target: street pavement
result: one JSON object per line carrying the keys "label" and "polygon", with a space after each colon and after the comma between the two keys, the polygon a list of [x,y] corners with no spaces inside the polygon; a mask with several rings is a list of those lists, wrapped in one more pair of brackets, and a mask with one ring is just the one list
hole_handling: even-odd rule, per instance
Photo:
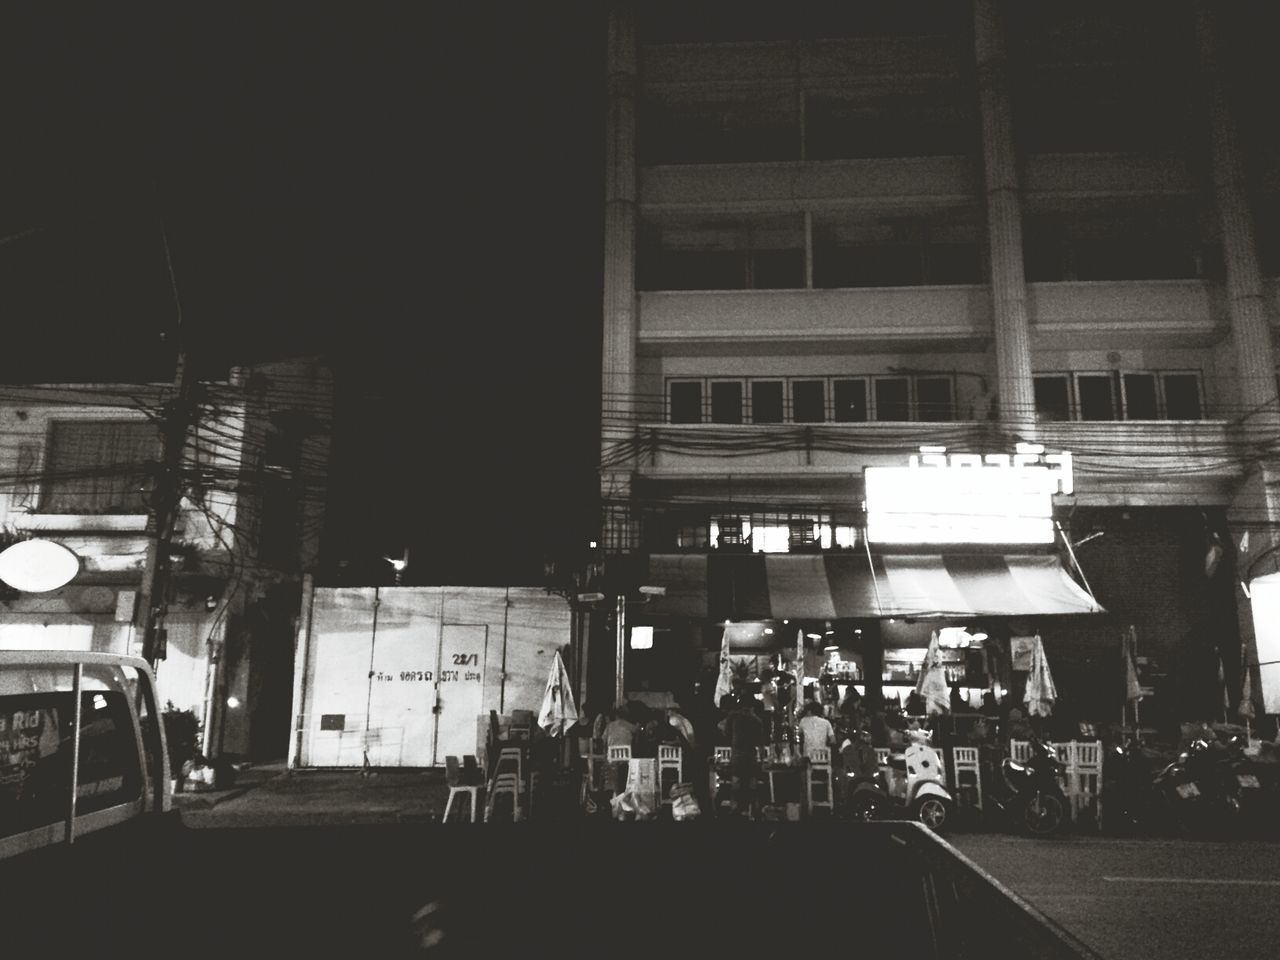
{"label": "street pavement", "polygon": [[[1280,892],[1280,842],[1272,840],[1206,841],[1171,839],[1116,839],[1080,833],[1043,841],[1005,834],[956,832],[947,838],[962,854],[1108,960],[1181,960],[1185,958],[1269,958],[1280,955],[1280,912],[1273,907]],[[364,775],[359,770],[288,771],[282,762],[246,769],[233,789],[175,796],[184,824],[194,828],[263,827],[342,827],[357,824],[429,823],[440,820],[449,791],[442,770],[383,770]]]}
{"label": "street pavement", "polygon": [[1075,835],[1049,841],[995,834],[958,834],[949,838],[958,850],[1104,957],[1119,960],[1180,960],[1184,958],[1229,958],[1247,960],[1277,957],[1280,953],[1280,912],[1274,907],[1280,892],[1280,842],[1256,840],[1214,842],[1173,839],[1116,839]]}
{"label": "street pavement", "polygon": [[225,790],[186,792],[174,795],[174,806],[181,811],[183,823],[194,828],[272,827],[423,822],[440,821],[449,795],[444,770],[398,769],[363,772],[359,770],[311,770],[289,771],[284,761],[252,766],[240,774],[235,785]]}

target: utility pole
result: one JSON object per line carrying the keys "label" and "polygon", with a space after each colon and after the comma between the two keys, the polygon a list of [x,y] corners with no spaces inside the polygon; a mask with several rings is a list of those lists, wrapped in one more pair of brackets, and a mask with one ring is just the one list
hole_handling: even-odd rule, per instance
{"label": "utility pole", "polygon": [[162,440],[162,460],[152,483],[148,541],[142,583],[135,608],[135,625],[141,628],[144,659],[153,667],[166,656],[167,631],[165,625],[171,583],[172,541],[183,491],[182,470],[186,438],[192,415],[195,391],[188,358],[184,348],[179,347],[174,385],[176,395],[164,405],[161,428]]}
{"label": "utility pole", "polygon": [[165,255],[176,311],[176,341],[177,353],[173,397],[163,406],[161,423],[162,461],[152,483],[148,525],[149,534],[142,581],[134,611],[134,626],[142,630],[142,657],[153,667],[166,656],[167,631],[165,625],[171,585],[172,541],[183,490],[182,471],[186,439],[194,408],[195,386],[183,337],[182,311],[166,233],[162,230]]}

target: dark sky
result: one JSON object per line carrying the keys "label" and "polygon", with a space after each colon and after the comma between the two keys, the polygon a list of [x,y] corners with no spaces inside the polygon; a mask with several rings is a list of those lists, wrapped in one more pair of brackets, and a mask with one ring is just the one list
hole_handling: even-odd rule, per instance
{"label": "dark sky", "polygon": [[0,14],[5,201],[0,208],[0,302],[6,336],[0,370],[7,379],[169,378],[175,317],[160,235],[167,231],[194,359],[208,366],[322,351],[339,364],[341,411],[330,547],[356,561],[410,545],[416,582],[534,582],[544,556],[588,537],[594,515],[600,297],[605,24],[602,3],[455,3],[75,5],[58,13],[39,3]]}

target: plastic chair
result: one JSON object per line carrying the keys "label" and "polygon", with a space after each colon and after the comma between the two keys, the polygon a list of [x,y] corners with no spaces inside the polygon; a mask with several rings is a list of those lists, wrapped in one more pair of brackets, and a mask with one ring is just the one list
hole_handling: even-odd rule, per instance
{"label": "plastic chair", "polygon": [[662,804],[670,804],[669,789],[665,782],[664,772],[673,771],[675,775],[675,784],[683,783],[683,751],[681,747],[668,745],[658,745],[658,781]]}
{"label": "plastic chair", "polygon": [[632,748],[629,746],[609,746],[607,749],[607,758],[609,763],[624,762],[629,762],[632,758]]}
{"label": "plastic chair", "polygon": [[716,764],[730,764],[732,757],[732,751],[731,747],[725,746],[718,746],[714,748],[714,760]]}
{"label": "plastic chair", "polygon": [[1073,821],[1087,807],[1092,807],[1097,825],[1101,827],[1102,815],[1101,791],[1103,758],[1101,741],[1082,742],[1072,741],[1069,746],[1070,750],[1068,768]]}
{"label": "plastic chair", "polygon": [[486,803],[485,822],[489,822],[492,818],[498,797],[505,794],[511,796],[512,806],[512,822],[522,819],[522,809],[520,797],[520,783],[515,774],[509,773],[496,775]]}
{"label": "plastic chair", "polygon": [[[830,811],[834,811],[834,780],[831,762],[831,750],[824,748],[813,748],[807,752],[808,763],[805,779],[808,808],[811,812],[817,807],[825,807]],[[814,784],[820,784],[824,787],[825,799],[816,800],[814,796]],[[815,774],[821,774],[821,779],[815,781]]]}
{"label": "plastic chair", "polygon": [[606,750],[607,768],[611,779],[610,786],[617,793],[619,781],[625,784],[625,778],[618,769],[618,764],[625,764],[629,767],[632,756],[632,747],[624,745],[619,746],[608,746]]}
{"label": "plastic chair", "polygon": [[875,747],[875,752],[878,766],[883,767],[888,765],[889,749],[885,747]]}
{"label": "plastic chair", "polygon": [[[449,793],[441,822],[448,822],[457,794],[466,793],[469,799],[469,821],[475,823],[479,818],[479,793],[481,789],[481,783],[467,776],[467,772],[456,756],[446,756],[446,781],[449,787]],[[474,762],[474,757],[469,758]]]}
{"label": "plastic chair", "polygon": [[973,774],[974,797],[973,804],[978,810],[982,810],[982,790],[979,748],[971,747],[952,747],[952,761],[956,787],[958,792],[969,785],[961,783],[961,776],[967,774]]}
{"label": "plastic chair", "polygon": [[1025,740],[1010,740],[1009,745],[1011,759],[1019,763],[1025,763],[1030,755],[1030,742]]}

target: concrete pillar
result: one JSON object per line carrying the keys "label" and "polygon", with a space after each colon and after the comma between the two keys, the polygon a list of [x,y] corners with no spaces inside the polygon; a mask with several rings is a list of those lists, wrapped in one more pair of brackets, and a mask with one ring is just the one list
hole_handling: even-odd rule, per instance
{"label": "concrete pillar", "polygon": [[[611,9],[608,24],[608,95],[606,129],[605,214],[602,363],[601,460],[609,465],[601,470],[601,494],[607,499],[629,494],[634,457],[618,455],[634,440],[636,420],[636,274],[637,190],[635,136],[637,69],[636,13],[629,3],[615,3]],[[609,542],[614,535],[605,536],[604,548],[609,552],[623,545]]]}
{"label": "concrete pillar", "polygon": [[1244,424],[1255,426],[1250,439],[1273,445],[1279,420],[1277,414],[1274,354],[1254,238],[1254,227],[1245,184],[1245,173],[1228,88],[1222,69],[1215,10],[1208,3],[1200,2],[1195,12],[1199,56],[1207,93],[1211,173],[1225,265],[1225,280]]}
{"label": "concrete pillar", "polygon": [[983,144],[983,155],[997,370],[998,412],[1000,422],[1026,436],[1034,427],[1034,399],[1023,261],[1021,210],[1008,90],[1008,66],[1004,30],[999,0],[974,0],[975,52]]}

